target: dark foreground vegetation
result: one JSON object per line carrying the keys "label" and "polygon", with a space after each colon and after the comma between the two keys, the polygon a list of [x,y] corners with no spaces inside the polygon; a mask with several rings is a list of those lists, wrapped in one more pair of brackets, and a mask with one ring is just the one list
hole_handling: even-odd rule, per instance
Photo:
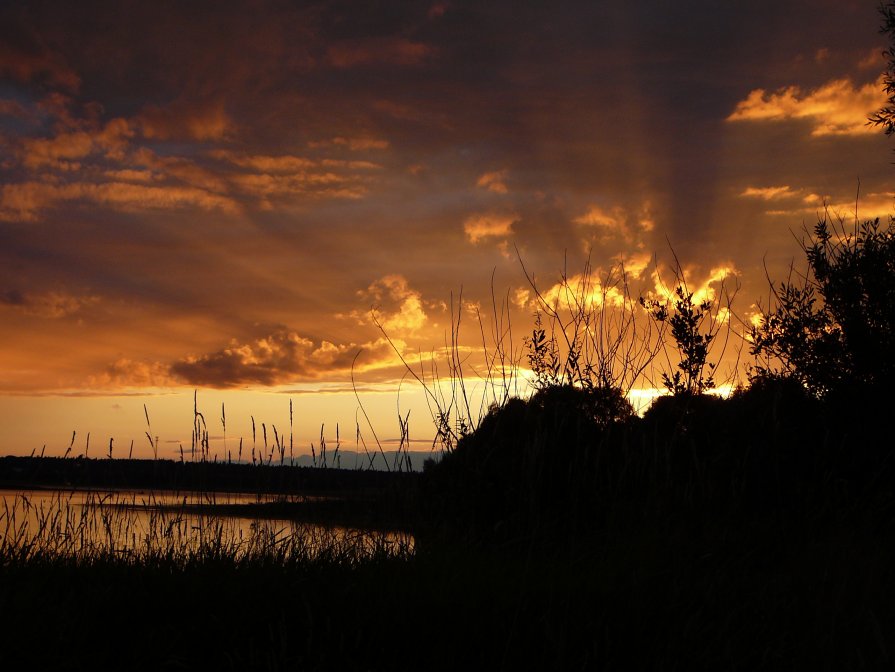
{"label": "dark foreground vegetation", "polygon": [[880,531],[848,519],[834,522],[781,521],[768,517],[737,528],[706,521],[621,529],[603,538],[537,549],[524,545],[489,552],[423,551],[411,559],[375,558],[354,562],[334,557],[295,562],[238,561],[211,556],[184,563],[162,561],[135,565],[109,557],[90,562],[37,560],[24,564],[4,562],[0,587],[4,669],[263,669],[379,670],[402,669],[705,669],[890,669],[892,645],[892,552],[881,549]]}

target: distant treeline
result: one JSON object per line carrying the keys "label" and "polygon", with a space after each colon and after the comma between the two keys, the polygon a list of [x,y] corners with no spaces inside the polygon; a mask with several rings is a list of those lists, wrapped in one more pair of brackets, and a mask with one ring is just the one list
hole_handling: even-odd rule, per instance
{"label": "distant treeline", "polygon": [[0,456],[0,487],[9,489],[39,487],[62,488],[90,488],[215,491],[274,494],[374,494],[390,488],[408,485],[416,479],[415,473],[367,469],[343,469],[280,465],[255,465],[239,463],[199,462],[180,462],[172,460],[107,459]]}

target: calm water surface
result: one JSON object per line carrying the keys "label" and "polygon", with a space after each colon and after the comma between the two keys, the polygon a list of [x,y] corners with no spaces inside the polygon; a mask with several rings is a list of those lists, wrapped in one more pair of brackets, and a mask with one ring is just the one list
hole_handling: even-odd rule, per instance
{"label": "calm water surface", "polygon": [[189,507],[295,501],[281,495],[156,491],[0,490],[0,544],[31,545],[51,552],[70,554],[111,551],[125,553],[166,552],[187,553],[205,548],[220,547],[237,554],[290,545],[309,555],[336,548],[350,548],[355,552],[370,553],[384,544],[394,548],[413,548],[413,538],[410,534],[324,526],[289,520],[251,517],[250,511],[223,514],[205,509],[199,513]]}

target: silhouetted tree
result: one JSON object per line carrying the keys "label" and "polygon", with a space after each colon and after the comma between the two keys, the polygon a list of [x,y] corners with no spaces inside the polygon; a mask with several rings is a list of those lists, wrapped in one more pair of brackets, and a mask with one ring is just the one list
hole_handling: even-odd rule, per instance
{"label": "silhouetted tree", "polygon": [[891,217],[887,226],[881,228],[879,219],[855,224],[852,231],[846,231],[842,219],[833,224],[826,213],[803,246],[808,264],[808,273],[800,277],[792,272],[788,280],[773,287],[773,305],[762,311],[760,323],[751,329],[752,353],[760,359],[754,378],[793,377],[821,398],[835,391],[846,393],[860,391],[865,394],[891,384],[895,366],[895,225]]}
{"label": "silhouetted tree", "polygon": [[455,450],[445,455],[440,463],[429,465],[422,483],[424,516],[443,532],[481,541],[504,541],[541,530],[557,530],[564,526],[587,526],[591,524],[596,500],[602,494],[597,485],[598,467],[606,468],[608,446],[620,441],[637,419],[630,403],[617,388],[582,388],[564,384],[545,386],[527,400],[512,398],[501,406],[493,405],[476,430],[459,441]]}
{"label": "silhouetted tree", "polygon": [[[803,247],[809,269],[803,277],[792,272],[786,281],[772,287],[773,305],[762,311],[760,323],[751,329],[752,354],[760,358],[752,379],[794,378],[819,398],[838,392],[843,395],[856,393],[862,398],[879,394],[895,372],[895,220],[891,217],[884,228],[877,219],[859,224],[856,216],[850,232],[841,217],[834,222],[826,211]],[[890,46],[882,53],[888,60],[884,83],[888,103],[869,118],[869,123],[882,127],[887,136],[895,133],[895,1],[880,3],[881,32],[889,37]]]}
{"label": "silhouetted tree", "polygon": [[535,315],[535,324],[531,337],[525,337],[524,342],[528,349],[527,357],[532,371],[535,377],[532,383],[536,390],[541,390],[562,384],[563,374],[558,347],[554,335],[548,336],[543,325],[540,312]]}
{"label": "silhouetted tree", "polygon": [[882,24],[880,32],[888,36],[890,45],[882,54],[888,59],[884,83],[884,89],[888,96],[886,105],[875,113],[869,118],[870,124],[882,126],[887,136],[895,133],[895,2],[881,3],[879,10],[882,18]]}
{"label": "silhouetted tree", "polygon": [[673,395],[698,395],[715,386],[713,375],[715,364],[706,362],[710,348],[717,334],[717,329],[713,328],[712,302],[706,299],[701,302],[694,302],[694,293],[688,290],[682,283],[675,288],[675,297],[664,303],[656,299],[641,298],[640,303],[657,322],[667,322],[671,328],[671,335],[679,352],[680,358],[676,371],[662,373],[663,383]]}

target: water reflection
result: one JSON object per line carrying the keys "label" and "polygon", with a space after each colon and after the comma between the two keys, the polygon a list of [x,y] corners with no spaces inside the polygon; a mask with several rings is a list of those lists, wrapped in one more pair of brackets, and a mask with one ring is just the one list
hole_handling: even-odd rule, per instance
{"label": "water reflection", "polygon": [[318,557],[322,554],[338,557],[362,558],[377,554],[404,554],[413,552],[414,539],[410,534],[324,526],[285,519],[258,517],[255,509],[238,505],[260,504],[292,501],[282,496],[229,493],[146,491],[0,490],[0,548],[6,553],[46,554],[76,557],[118,556],[184,558],[222,554],[232,558],[271,556],[281,559]]}

